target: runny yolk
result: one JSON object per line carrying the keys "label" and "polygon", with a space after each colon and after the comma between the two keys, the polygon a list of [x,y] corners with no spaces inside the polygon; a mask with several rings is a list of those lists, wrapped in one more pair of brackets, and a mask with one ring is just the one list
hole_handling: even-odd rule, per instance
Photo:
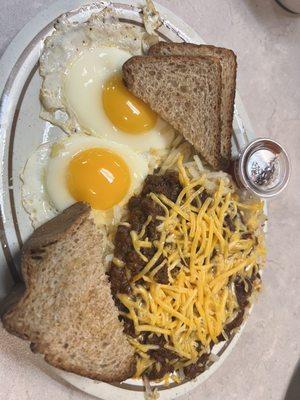
{"label": "runny yolk", "polygon": [[117,154],[109,150],[101,148],[91,148],[77,153],[71,160],[68,166],[67,175],[67,182],[68,188],[72,196],[78,201],[83,201],[89,203],[92,208],[98,210],[107,210],[118,204],[122,200],[129,190],[131,181],[129,168],[123,159]]}
{"label": "runny yolk", "polygon": [[138,134],[146,132],[150,130],[155,126],[157,119],[157,114],[152,111],[147,104],[133,95],[124,85],[121,74],[117,74],[107,80],[104,85],[102,93],[102,97],[103,107],[106,114],[115,127],[116,127],[124,132],[134,134]]}

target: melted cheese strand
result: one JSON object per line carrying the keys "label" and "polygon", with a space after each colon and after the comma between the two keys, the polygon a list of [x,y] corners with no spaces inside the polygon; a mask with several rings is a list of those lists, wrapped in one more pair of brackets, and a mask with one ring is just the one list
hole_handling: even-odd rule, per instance
{"label": "melted cheese strand", "polygon": [[160,257],[163,251],[164,244],[166,236],[166,232],[162,232],[161,239],[157,251],[153,257],[146,265],[140,273],[133,277],[133,282],[138,281],[141,277],[149,272],[152,267],[153,267]]}

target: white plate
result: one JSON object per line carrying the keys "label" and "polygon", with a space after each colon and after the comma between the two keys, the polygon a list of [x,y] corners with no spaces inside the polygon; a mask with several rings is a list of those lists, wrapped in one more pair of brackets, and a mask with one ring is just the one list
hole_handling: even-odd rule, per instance
{"label": "white plate", "polygon": [[[35,148],[43,142],[55,140],[65,135],[60,129],[39,118],[40,105],[39,100],[40,77],[38,73],[38,61],[43,45],[43,39],[53,31],[53,23],[61,14],[71,11],[68,17],[75,21],[85,21],[92,13],[112,4],[124,23],[141,24],[140,9],[136,0],[121,0],[122,4],[116,2],[110,3],[102,1],[95,3],[79,0],[60,0],[41,12],[20,31],[7,49],[0,62],[0,94],[2,92],[0,118],[0,205],[0,237],[1,241],[0,260],[0,300],[8,293],[15,281],[20,279],[18,267],[20,248],[32,231],[29,219],[21,204],[21,184],[19,175],[27,159]],[[130,380],[120,384],[108,384],[91,380],[46,366],[51,375],[57,375],[83,391],[105,400],[132,400],[144,398],[142,381]],[[179,384],[172,384],[168,387],[159,386],[160,399],[173,399],[189,391],[197,385],[205,381],[222,363],[235,345],[240,335],[241,329],[230,342],[217,345],[216,352],[221,358],[195,380]],[[164,40],[203,43],[201,37],[180,19],[164,7],[156,5],[163,19],[163,25],[158,32]],[[253,138],[250,122],[238,95],[237,94],[234,124],[233,153]],[[247,127],[247,134],[243,126]]]}

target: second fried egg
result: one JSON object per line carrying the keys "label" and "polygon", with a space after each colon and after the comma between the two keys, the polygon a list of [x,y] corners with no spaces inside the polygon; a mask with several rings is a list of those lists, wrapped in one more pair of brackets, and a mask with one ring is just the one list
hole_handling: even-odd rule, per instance
{"label": "second fried egg", "polygon": [[34,152],[27,162],[22,175],[23,184],[22,193],[24,209],[29,213],[34,226],[46,222],[49,218],[78,201],[83,201],[91,205],[96,223],[114,224],[114,212],[116,208],[120,211],[132,195],[138,191],[148,173],[148,161],[144,156],[136,154],[127,146],[90,136],[76,134],[68,138],[48,146],[44,144]]}

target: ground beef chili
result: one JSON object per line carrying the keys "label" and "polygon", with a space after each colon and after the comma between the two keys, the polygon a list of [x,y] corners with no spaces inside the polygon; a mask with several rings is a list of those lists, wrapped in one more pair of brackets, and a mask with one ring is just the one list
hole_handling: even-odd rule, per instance
{"label": "ground beef chili", "polygon": [[179,181],[178,177],[178,173],[175,171],[168,171],[163,175],[148,175],[146,179],[141,195],[145,196],[150,193],[164,194],[167,198],[174,202],[176,201],[178,196],[182,189],[182,186]]}
{"label": "ground beef chili", "polygon": [[248,298],[251,296],[252,292],[252,283],[250,279],[246,278],[244,282],[241,278],[236,278],[235,283],[234,281],[235,292],[238,303],[242,310],[243,309],[248,306],[249,303]]}
{"label": "ground beef chili", "polygon": [[206,354],[201,355],[197,361],[197,362],[188,366],[184,368],[184,373],[186,378],[190,379],[194,379],[194,378],[205,370],[206,364],[209,358],[209,354],[205,353]]}
{"label": "ground beef chili", "polygon": [[124,269],[116,266],[114,266],[110,268],[109,272],[109,276],[111,284],[111,290],[114,297],[118,293],[124,293],[129,294],[131,290],[130,287],[129,282],[128,280]]}
{"label": "ground beef chili", "polygon": [[[242,324],[244,319],[244,315],[245,311],[244,310],[240,310],[237,314],[235,318],[230,322],[225,325],[224,330],[225,331],[227,336],[230,337],[232,333],[232,331],[238,328]],[[227,339],[222,335],[224,334],[220,334],[217,339],[218,339],[219,342],[224,341]]]}
{"label": "ground beef chili", "polygon": [[[182,189],[177,172],[173,171],[168,171],[163,175],[149,175],[146,179],[140,195],[135,195],[129,200],[128,207],[128,224],[120,225],[117,229],[114,241],[115,250],[114,257],[124,263],[131,275],[128,279],[124,268],[119,267],[112,262],[109,272],[109,277],[116,304],[121,311],[124,311],[124,306],[117,300],[117,293],[130,293],[130,279],[143,269],[146,263],[141,258],[134,250],[130,233],[134,229],[138,234],[150,215],[152,219],[146,228],[146,235],[151,243],[155,240],[159,239],[160,233],[156,230],[160,222],[156,217],[163,214],[163,209],[149,197],[149,193],[162,194],[172,201],[175,202]],[[174,369],[170,362],[175,360],[179,357],[171,351],[164,348],[166,341],[163,335],[159,335],[149,332],[144,332],[139,337],[139,341],[143,344],[150,344],[159,346],[158,349],[148,351],[150,355],[157,362],[145,372],[148,378],[152,380],[160,379],[168,372],[172,372]],[[121,316],[120,318],[124,323],[124,329],[125,333],[133,337],[137,337],[134,327],[133,322],[128,318]],[[154,277],[157,282],[167,284],[169,281],[167,267],[163,266],[155,275]],[[151,249],[142,249],[142,254],[151,260],[157,249],[153,246]],[[162,255],[156,263],[158,266],[164,259]]]}
{"label": "ground beef chili", "polygon": [[128,251],[133,249],[130,234],[130,227],[122,225],[119,225],[117,229],[117,230],[114,243],[115,247],[114,254],[115,257],[123,261],[125,261],[125,257]]}
{"label": "ground beef chili", "polygon": [[163,284],[167,284],[169,283],[168,270],[166,265],[165,264],[154,276],[155,280],[159,283]]}
{"label": "ground beef chili", "polygon": [[[150,215],[152,221],[147,225],[145,236],[152,242],[159,239],[160,233],[156,230],[160,222],[157,217],[163,214],[163,209],[149,197],[149,193],[162,194],[175,203],[182,189],[177,172],[168,171],[163,175],[149,175],[146,179],[141,193],[131,198],[128,204],[128,217],[127,224],[120,225],[117,229],[114,242],[115,248],[114,257],[126,265],[126,269],[117,265],[112,262],[108,273],[115,302],[120,311],[128,312],[127,308],[118,300],[117,293],[123,293],[130,294],[131,290],[130,284],[131,278],[142,270],[146,263],[134,250],[130,233],[134,229],[138,234]],[[122,315],[119,319],[123,320],[125,333],[138,339],[141,344],[156,345],[157,349],[148,350],[148,354],[156,362],[144,372],[150,380],[157,380],[163,378],[165,374],[174,371],[173,365],[179,357],[177,354],[165,348],[166,340],[164,336],[150,332],[142,332],[139,336],[135,331],[133,321]],[[247,280],[247,284],[239,278],[235,278],[234,284],[236,296],[240,309],[235,318],[225,326],[224,330],[228,336],[243,322],[245,309],[248,304],[248,299],[252,292],[252,283],[256,277],[256,273],[254,279]],[[185,378],[192,379],[204,371],[209,358],[209,354],[202,354],[196,363],[184,367]],[[168,271],[165,265],[153,276],[156,281],[163,284],[169,283]],[[142,254],[151,260],[157,249],[153,247],[142,249]],[[224,221],[225,226],[234,231],[234,221],[227,215]],[[201,195],[201,204],[210,196],[205,190]],[[164,261],[163,255],[161,256],[154,267]],[[173,278],[178,273],[179,269],[175,268],[172,272]],[[243,239],[250,239],[250,234],[245,233]],[[225,340],[222,334],[218,337],[219,341]],[[199,342],[199,352],[202,346]],[[215,344],[211,341],[211,348]]]}
{"label": "ground beef chili", "polygon": [[164,348],[166,341],[163,335],[159,335],[149,332],[147,333],[145,332],[142,337],[141,342],[143,344],[148,344],[155,345],[159,346],[159,349],[147,351],[151,358],[155,360],[157,364],[156,364],[149,368],[146,372],[147,377],[151,380],[155,380],[163,378],[165,374],[169,372],[173,372],[174,368],[170,363],[170,361],[174,361],[179,358],[175,353],[169,350]]}
{"label": "ground beef chili", "polygon": [[235,329],[239,327],[242,323],[244,319],[244,310],[240,310],[237,315],[232,321],[227,324],[226,325],[224,329],[227,335],[230,336],[231,332]]}
{"label": "ground beef chili", "polygon": [[210,197],[209,193],[205,190],[200,194],[200,200],[202,204],[204,203],[206,199]]}
{"label": "ground beef chili", "polygon": [[166,362],[161,365],[162,364],[159,364],[159,368],[157,368],[156,364],[146,370],[145,374],[148,378],[150,380],[157,380],[161,379],[168,373],[170,373],[174,371],[174,369],[172,365]]}
{"label": "ground beef chili", "polygon": [[[249,304],[249,298],[252,294],[253,288],[252,280],[248,278],[245,278],[245,281],[238,277],[234,280],[234,288],[236,297],[240,310],[237,314],[235,318],[224,327],[224,331],[225,331],[228,337],[230,337],[233,331],[239,327],[243,322],[244,318],[245,310]],[[219,341],[222,341],[226,340],[222,333],[218,338]]]}
{"label": "ground beef chili", "polygon": [[164,348],[159,348],[161,349],[147,351],[149,352],[148,353],[152,359],[154,359],[160,363],[162,365],[167,362],[173,360],[178,359],[178,355],[177,355],[173,352],[169,350]]}
{"label": "ground beef chili", "polygon": [[124,327],[124,332],[128,335],[134,337],[138,336],[136,335],[134,325],[132,320],[128,318],[122,316],[120,319],[123,321]]}
{"label": "ground beef chili", "polygon": [[156,360],[156,363],[146,371],[146,376],[151,380],[156,380],[160,379],[164,377],[166,373],[175,371],[174,370],[174,368],[170,361],[178,359],[178,356],[174,353],[169,350],[162,348],[161,348],[157,350],[150,350],[148,353],[152,359]]}
{"label": "ground beef chili", "polygon": [[[159,223],[156,217],[163,214],[162,208],[148,196],[150,193],[163,194],[171,200],[175,202],[182,188],[176,171],[168,171],[163,175],[149,175],[146,179],[140,195],[133,196],[129,201],[128,206],[129,215],[128,220],[129,226],[125,225],[120,225],[117,230],[114,242],[115,247],[114,256],[125,264],[129,270],[132,277],[142,270],[146,263],[142,259],[134,250],[130,234],[131,230],[139,232],[149,216],[153,217],[146,229],[146,235],[150,241],[159,240],[159,234],[156,229]],[[129,293],[130,286],[124,268],[117,267],[113,262],[112,264],[109,273],[113,294],[120,293]],[[157,282],[167,284],[169,280],[166,266],[162,268],[154,275]],[[147,249],[143,249],[142,252],[148,259],[152,258],[156,251],[154,247]],[[155,265],[159,265],[163,260],[162,256]]]}
{"label": "ground beef chili", "polygon": [[[244,281],[239,277],[236,278],[234,282],[234,288],[238,304],[240,309],[235,318],[224,327],[224,331],[225,331],[228,337],[230,337],[233,331],[239,327],[243,322],[245,313],[245,309],[249,306],[249,299],[253,291],[253,283],[256,279],[260,280],[260,276],[259,272],[254,272],[251,278],[244,278]],[[219,341],[223,341],[227,339],[221,334],[218,338]]]}
{"label": "ground beef chili", "polygon": [[150,332],[143,332],[142,336],[140,340],[141,343],[144,344],[158,345],[158,346],[162,347],[166,344],[166,340],[164,336],[162,335],[158,335],[154,333]]}
{"label": "ground beef chili", "polygon": [[248,240],[246,239],[251,239],[252,237],[252,233],[246,232],[244,233],[242,233],[241,237],[243,238],[241,239]]}

